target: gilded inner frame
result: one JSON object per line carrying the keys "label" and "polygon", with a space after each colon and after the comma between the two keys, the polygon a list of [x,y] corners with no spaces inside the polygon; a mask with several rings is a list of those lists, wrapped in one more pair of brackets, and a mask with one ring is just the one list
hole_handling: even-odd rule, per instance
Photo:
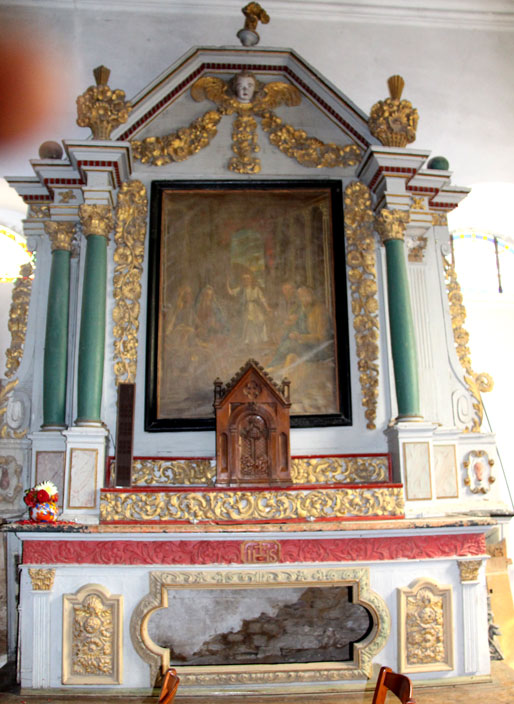
{"label": "gilded inner frame", "polygon": [[257,360],[277,382],[286,376],[291,380],[291,426],[346,425],[351,422],[349,384],[348,335],[345,270],[342,184],[335,181],[183,182],[156,182],[152,184],[147,362],[146,430],[171,430],[213,428],[213,380],[219,378],[226,383],[250,357]]}
{"label": "gilded inner frame", "polygon": [[342,568],[306,567],[292,568],[266,567],[260,566],[258,570],[235,568],[205,570],[152,571],[149,576],[150,584],[149,592],[140,602],[132,614],[130,628],[132,642],[139,656],[150,665],[151,684],[155,684],[170,665],[170,653],[168,648],[162,648],[150,639],[148,629],[149,618],[157,611],[168,607],[168,590],[181,589],[246,589],[324,586],[351,586],[353,591],[353,602],[361,605],[369,611],[373,625],[368,635],[353,646],[353,660],[346,662],[329,662],[246,665],[194,666],[177,668],[181,681],[181,687],[213,686],[220,687],[237,684],[251,689],[256,686],[271,685],[292,686],[310,683],[315,687],[326,688],[326,683],[370,678],[373,657],[383,648],[390,633],[391,624],[389,611],[383,599],[369,588],[369,568]]}

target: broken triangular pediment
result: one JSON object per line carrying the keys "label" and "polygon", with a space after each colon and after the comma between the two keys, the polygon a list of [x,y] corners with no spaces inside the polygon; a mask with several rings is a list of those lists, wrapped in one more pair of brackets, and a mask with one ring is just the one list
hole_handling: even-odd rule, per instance
{"label": "broken triangular pediment", "polygon": [[133,108],[127,122],[112,132],[113,139],[131,141],[134,158],[142,166],[160,167],[188,160],[194,155],[197,167],[206,163],[198,154],[208,153],[211,165],[213,152],[222,159],[224,168],[236,173],[251,174],[266,170],[270,159],[287,164],[289,159],[306,168],[335,167],[343,169],[356,167],[370,143],[377,143],[369,131],[366,115],[341,93],[291,50],[225,48],[198,48],[192,50],[132,100]]}

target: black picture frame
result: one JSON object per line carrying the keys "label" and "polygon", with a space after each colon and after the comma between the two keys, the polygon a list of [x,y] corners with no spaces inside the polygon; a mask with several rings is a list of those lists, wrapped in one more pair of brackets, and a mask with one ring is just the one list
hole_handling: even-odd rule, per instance
{"label": "black picture frame", "polygon": [[[227,382],[250,357],[258,360],[278,384],[285,375],[275,376],[278,366],[294,360],[287,369],[300,379],[297,390],[292,383],[291,399],[300,398],[303,378],[308,401],[298,401],[300,413],[291,408],[291,427],[351,426],[351,403],[348,318],[342,184],[340,180],[164,181],[152,182],[150,212],[146,346],[145,431],[153,432],[212,430],[215,426],[214,412],[207,408],[207,393],[212,404],[214,378]],[[312,330],[323,315],[326,340],[307,349],[298,332],[296,356],[287,356],[291,328],[300,326],[298,309],[309,310],[309,316],[303,313],[303,330]],[[279,343],[278,307],[285,302],[285,287],[294,289],[297,299],[296,312],[285,318],[283,335]],[[233,312],[224,318],[218,305],[219,333],[214,326],[198,322],[207,320],[205,310],[213,311],[212,300],[217,294]],[[258,300],[244,304],[256,311],[256,321],[235,313],[233,300],[244,298],[251,289]],[[216,360],[225,367],[188,393],[183,390],[211,364],[214,373]],[[270,350],[271,359],[258,359],[264,347]],[[319,393],[312,369],[319,370]],[[246,331],[235,330],[237,324],[246,326]],[[265,331],[266,320],[273,332]],[[257,341],[252,347],[252,333]]]}

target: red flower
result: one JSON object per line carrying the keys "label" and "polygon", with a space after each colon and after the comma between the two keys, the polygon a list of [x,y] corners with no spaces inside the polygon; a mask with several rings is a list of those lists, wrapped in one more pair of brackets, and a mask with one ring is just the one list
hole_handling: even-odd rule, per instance
{"label": "red flower", "polygon": [[24,497],[24,501],[29,508],[35,506],[36,502],[33,492],[30,491],[26,493]]}
{"label": "red flower", "polygon": [[45,503],[49,501],[50,499],[49,495],[46,490],[39,490],[37,493],[37,503]]}
{"label": "red flower", "polygon": [[57,493],[50,497],[50,501],[58,504],[59,496]]}

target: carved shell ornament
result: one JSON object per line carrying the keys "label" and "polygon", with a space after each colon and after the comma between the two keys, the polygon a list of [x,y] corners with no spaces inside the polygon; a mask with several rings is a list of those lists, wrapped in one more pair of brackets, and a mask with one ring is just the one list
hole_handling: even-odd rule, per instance
{"label": "carved shell ornament", "polygon": [[261,172],[261,161],[255,155],[260,149],[257,140],[257,117],[272,144],[285,154],[304,166],[313,168],[354,166],[360,161],[361,150],[354,144],[342,146],[324,142],[286,123],[273,112],[273,108],[281,106],[296,107],[301,103],[301,93],[293,84],[277,81],[262,83],[251,71],[242,71],[226,81],[214,76],[205,76],[198,79],[191,88],[191,97],[197,102],[212,101],[217,107],[195,120],[187,127],[181,128],[174,133],[161,137],[150,137],[140,141],[132,141],[133,156],[137,159],[156,166],[184,160],[208,146],[217,133],[217,125],[224,116],[233,115],[232,144],[233,157],[229,160],[228,169],[236,173],[248,174]]}

